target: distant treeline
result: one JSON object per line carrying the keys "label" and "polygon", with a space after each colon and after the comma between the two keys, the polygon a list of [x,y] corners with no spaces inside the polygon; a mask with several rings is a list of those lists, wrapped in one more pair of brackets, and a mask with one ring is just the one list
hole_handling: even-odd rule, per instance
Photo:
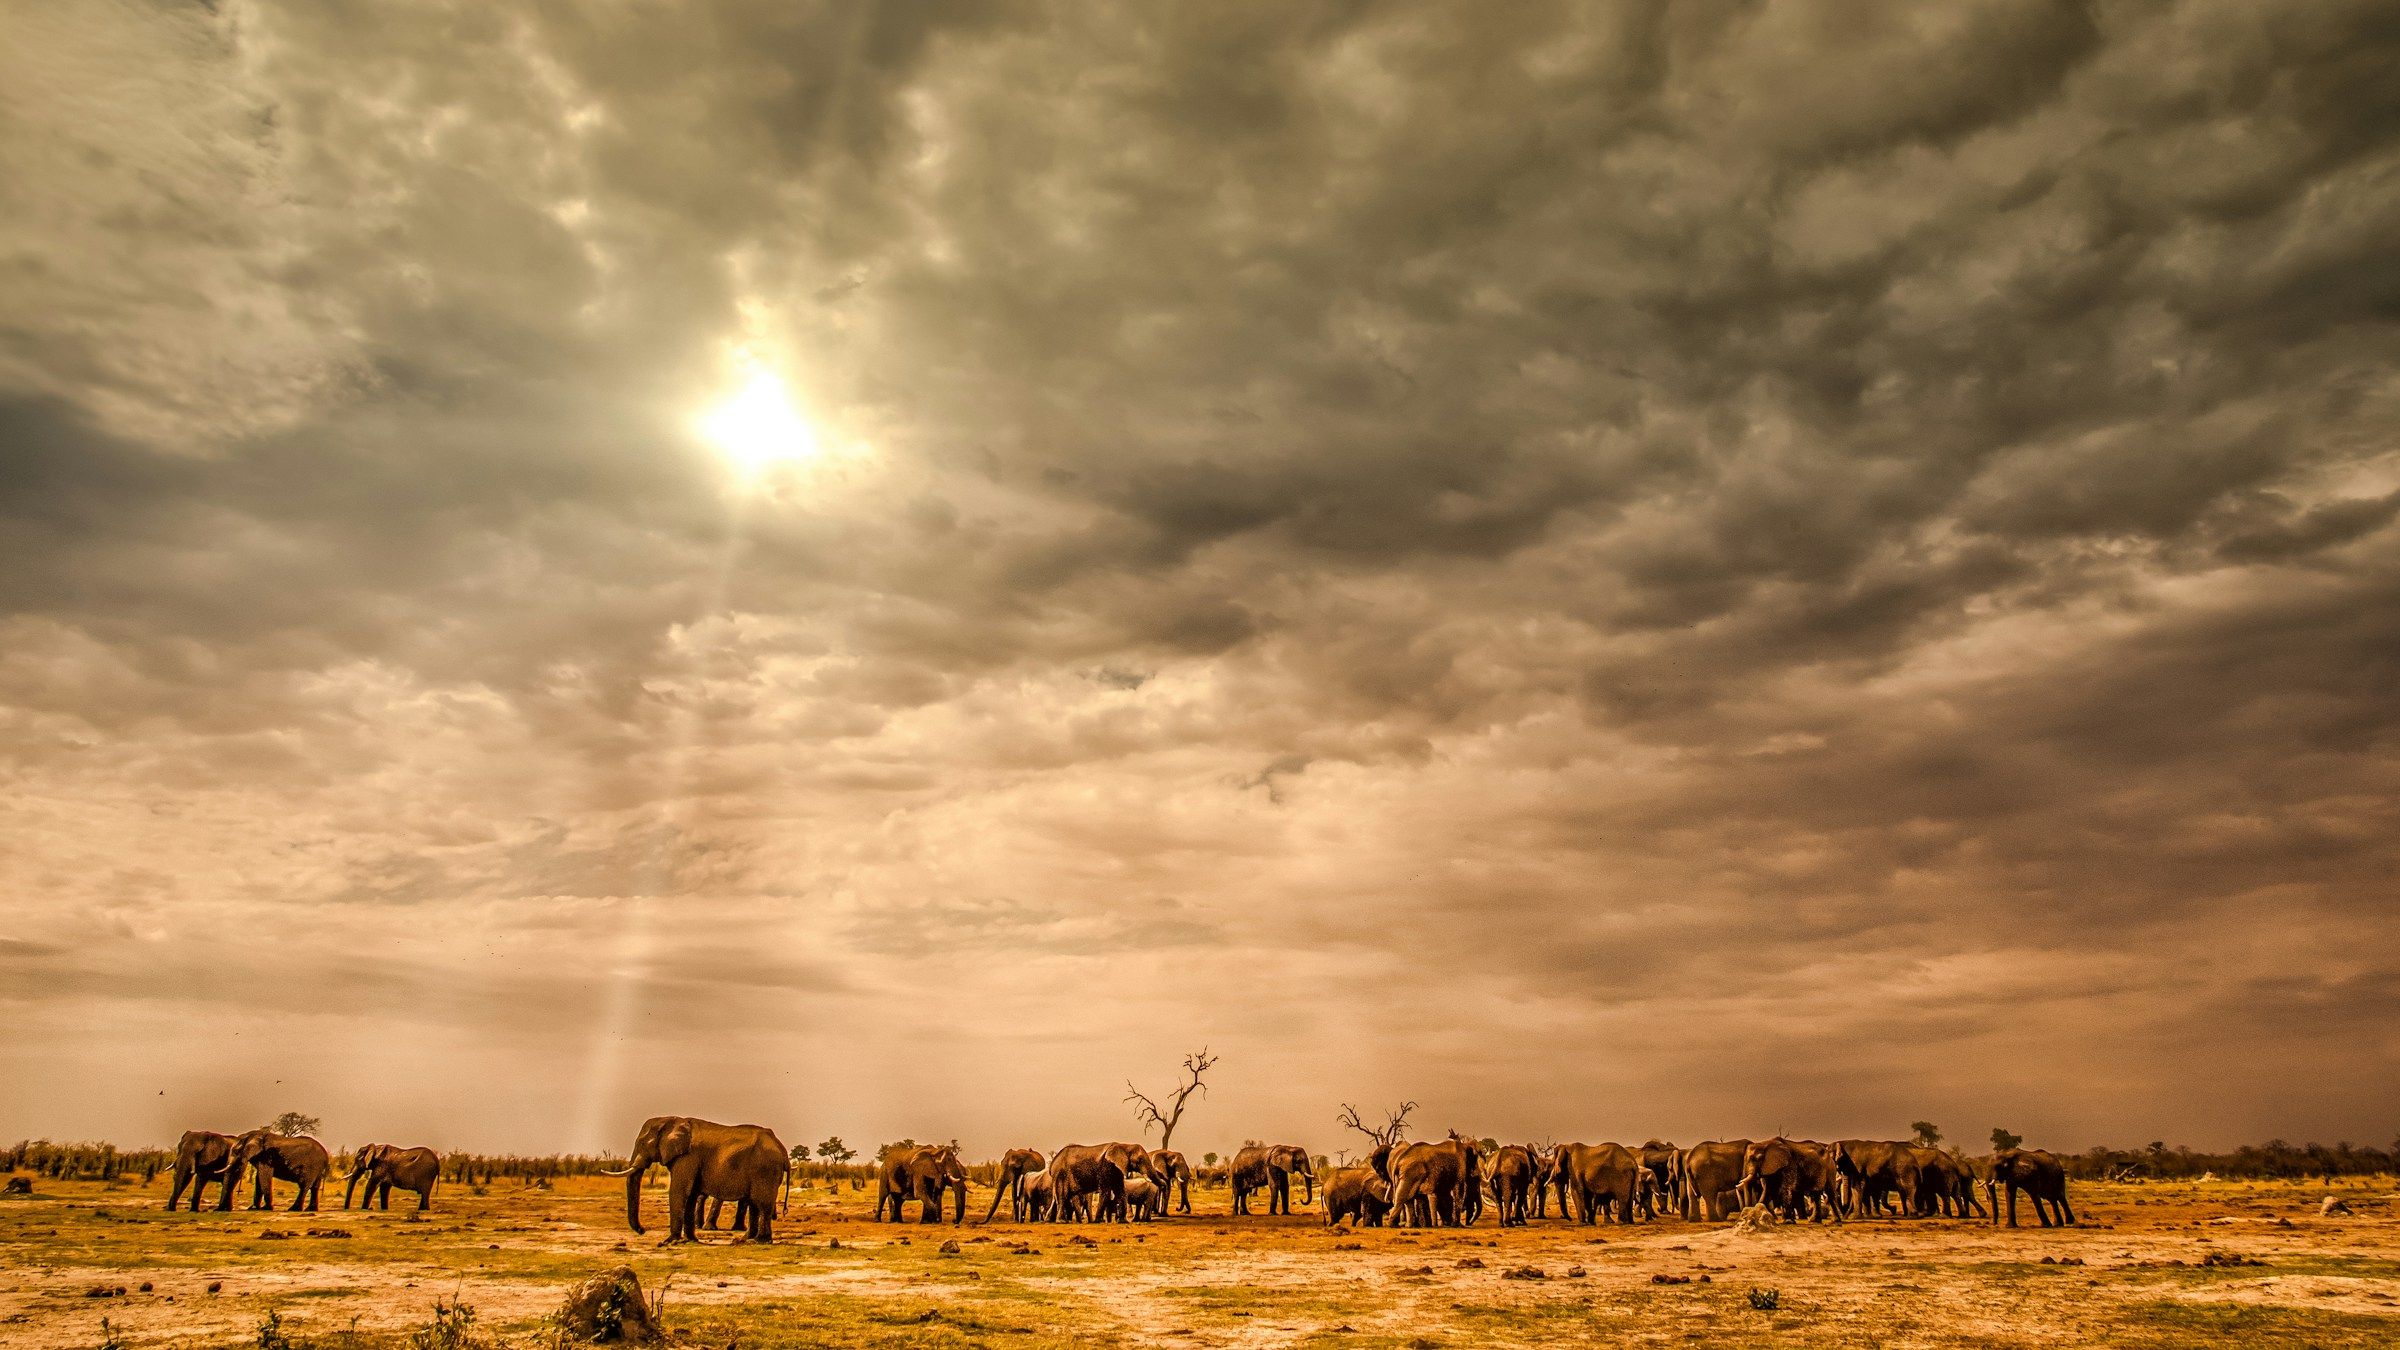
{"label": "distant treeline", "polygon": [[2296,1146],[2278,1138],[2259,1145],[2243,1145],[2229,1152],[2211,1153],[2155,1142],[2139,1149],[2096,1147],[2079,1154],[2061,1155],[2071,1175],[2093,1180],[2195,1179],[2212,1174],[2220,1178],[2265,1179],[2362,1176],[2400,1173],[2400,1138],[2387,1148],[2361,1147],[2347,1141],[2328,1146],[2312,1142]]}
{"label": "distant treeline", "polygon": [[[2195,1179],[2209,1175],[2230,1179],[2326,1178],[2400,1174],[2400,1138],[2388,1147],[2359,1146],[2350,1142],[2294,1144],[2278,1139],[2225,1152],[2205,1152],[2158,1142],[2134,1150],[2102,1146],[2061,1156],[2071,1174],[2081,1179],[2126,1181]],[[0,1153],[0,1172],[28,1172],[54,1179],[147,1183],[174,1166],[173,1148],[123,1148],[105,1143],[26,1140]],[[454,1183],[486,1186],[507,1182],[536,1187],[561,1178],[593,1176],[625,1166],[625,1158],[606,1155],[498,1155],[455,1152],[444,1155],[442,1178]],[[874,1163],[861,1160],[836,1137],[815,1149],[795,1147],[793,1182],[865,1185],[875,1177]],[[976,1183],[989,1186],[999,1169],[996,1160],[970,1164],[968,1172]],[[1203,1182],[1211,1179],[1214,1154],[1198,1159]]]}

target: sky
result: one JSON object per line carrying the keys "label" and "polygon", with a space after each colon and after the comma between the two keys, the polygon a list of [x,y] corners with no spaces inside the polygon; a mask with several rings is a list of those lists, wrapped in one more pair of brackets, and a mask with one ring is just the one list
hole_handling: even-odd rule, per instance
{"label": "sky", "polygon": [[2400,14],[2383,2],[1443,4],[149,3],[26,6],[0,52],[0,1136],[152,1142],[303,1110],[333,1139],[534,1152],[617,1149],[654,1113],[771,1123],[788,1141],[958,1138],[972,1153],[1136,1136],[1126,1080],[1157,1093],[1201,1046],[1222,1058],[1175,1141],[1195,1156],[1260,1137],[1342,1148],[1341,1105],[1498,1138],[1892,1137],[1921,1119],[1972,1145],[2003,1124],[2039,1147],[2392,1139],[2400,1112]]}

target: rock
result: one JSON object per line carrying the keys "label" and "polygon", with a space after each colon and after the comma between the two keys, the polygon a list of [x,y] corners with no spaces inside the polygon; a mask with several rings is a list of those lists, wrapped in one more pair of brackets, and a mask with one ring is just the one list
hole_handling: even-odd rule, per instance
{"label": "rock", "polygon": [[1546,1271],[1532,1265],[1504,1270],[1501,1274],[1501,1278],[1509,1280],[1542,1280],[1548,1278]]}
{"label": "rock", "polygon": [[651,1344],[665,1339],[631,1267],[622,1266],[584,1280],[570,1291],[556,1318],[565,1338],[580,1343]]}
{"label": "rock", "polygon": [[1676,1275],[1661,1273],[1655,1273],[1650,1277],[1653,1284],[1671,1285],[1688,1284],[1693,1282],[1693,1277],[1686,1275]]}
{"label": "rock", "polygon": [[943,1255],[959,1255],[962,1249],[959,1242],[953,1239],[943,1241],[937,1249],[937,1253]]}
{"label": "rock", "polygon": [[2351,1216],[2352,1211],[2346,1202],[2335,1196],[2325,1196],[2319,1210],[2321,1217]]}
{"label": "rock", "polygon": [[1587,1273],[1585,1268],[1580,1265],[1572,1265],[1566,1272],[1566,1277],[1572,1279],[1586,1278]]}
{"label": "rock", "polygon": [[1456,1261],[1456,1267],[1464,1269],[1481,1269],[1486,1265],[1479,1257],[1467,1257]]}
{"label": "rock", "polygon": [[22,1176],[15,1176],[9,1178],[5,1186],[5,1194],[18,1195],[32,1195],[33,1191],[31,1178]]}

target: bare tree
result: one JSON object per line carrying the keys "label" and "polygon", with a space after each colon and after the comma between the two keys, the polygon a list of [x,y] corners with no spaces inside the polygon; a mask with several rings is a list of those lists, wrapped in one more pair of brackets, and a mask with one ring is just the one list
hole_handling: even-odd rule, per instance
{"label": "bare tree", "polygon": [[1387,1122],[1380,1128],[1370,1127],[1364,1123],[1355,1105],[1345,1103],[1336,1123],[1362,1133],[1377,1147],[1395,1145],[1407,1131],[1406,1118],[1418,1105],[1413,1101],[1404,1101],[1398,1108],[1387,1113]]}
{"label": "bare tree", "polygon": [[1172,1134],[1180,1120],[1188,1099],[1196,1093],[1205,1095],[1203,1075],[1219,1060],[1204,1047],[1201,1051],[1186,1055],[1182,1067],[1188,1079],[1168,1097],[1168,1105],[1163,1112],[1158,1104],[1128,1081],[1129,1095],[1123,1100],[1137,1104],[1137,1120],[1142,1122],[1145,1130],[1154,1123],[1162,1130],[1158,1149],[1164,1150],[1170,1148]]}

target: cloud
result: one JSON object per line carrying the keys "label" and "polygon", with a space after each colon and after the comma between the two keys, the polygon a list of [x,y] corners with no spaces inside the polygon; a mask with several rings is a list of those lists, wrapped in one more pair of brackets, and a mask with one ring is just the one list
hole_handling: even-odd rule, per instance
{"label": "cloud", "polygon": [[[2005,1119],[2046,1142],[2372,1131],[2395,1068],[2388,1018],[2400,549],[2392,230],[2400,221],[2400,36],[2376,4],[1960,5],[1871,25],[1846,5],[1173,10],[727,3],[667,15],[433,6],[360,17],[308,2],[47,15],[0,59],[16,135],[1,138],[0,531],[0,881],[15,899],[0,1065],[113,1062],[209,1104],[248,1100],[179,1066],[201,1061],[373,1112],[373,1088],[300,1034],[388,1039],[425,1070],[423,1127],[458,1145],[600,1148],[662,1101],[994,1148],[1121,1125],[1116,1080],[1205,1042],[1226,1054],[1215,1131],[1327,1140],[1338,1101],[1411,1098],[1476,1131],[1692,1135]],[[830,455],[745,477],[694,430],[755,362],[783,376]],[[0,1130],[172,1135],[151,1091],[90,1084]],[[528,1084],[500,1120],[443,1063]],[[1519,1049],[1576,1046],[1573,1082]]]}

